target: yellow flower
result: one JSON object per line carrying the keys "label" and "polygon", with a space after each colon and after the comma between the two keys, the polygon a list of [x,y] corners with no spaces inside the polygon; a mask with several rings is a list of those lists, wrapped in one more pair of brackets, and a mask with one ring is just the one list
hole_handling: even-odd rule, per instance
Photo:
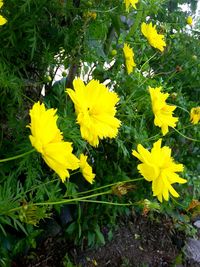
{"label": "yellow flower", "polygon": [[127,70],[127,73],[130,74],[133,70],[133,69],[136,65],[134,61],[134,53],[132,49],[128,44],[124,43],[123,52],[124,52],[125,62]]}
{"label": "yellow flower", "polygon": [[163,52],[164,48],[166,45],[165,41],[162,39],[164,39],[164,35],[160,34],[157,33],[156,26],[152,26],[152,23],[148,24],[147,24],[143,22],[141,26],[141,30],[143,34],[147,39],[151,46],[158,49],[162,52]]}
{"label": "yellow flower", "polygon": [[137,151],[135,150],[132,151],[132,155],[138,158],[142,163],[137,166],[137,168],[141,174],[147,181],[152,182],[152,187],[153,195],[157,197],[160,202],[162,202],[163,198],[168,201],[169,199],[169,193],[175,197],[179,197],[179,195],[172,186],[172,184],[177,183],[183,184],[188,181],[180,177],[176,172],[183,172],[183,164],[176,164],[171,156],[171,150],[169,147],[165,146],[161,148],[161,144],[162,140],[160,139],[154,143],[153,147],[151,150],[151,152],[146,149],[140,144],[137,147]]}
{"label": "yellow flower", "polygon": [[96,19],[97,15],[97,13],[96,12],[92,12],[88,11],[87,13],[86,11],[83,15],[84,18],[90,18],[94,20]]}
{"label": "yellow flower", "polygon": [[86,156],[83,154],[81,154],[80,157],[80,168],[82,173],[84,177],[88,182],[92,184],[93,182],[93,178],[94,180],[95,175],[96,174],[92,173],[92,168],[87,162],[87,156]]}
{"label": "yellow flower", "polygon": [[0,17],[0,26],[5,24],[7,21],[1,14]]}
{"label": "yellow flower", "polygon": [[112,138],[116,137],[119,127],[121,123],[118,119],[114,117],[116,113],[116,109],[115,105],[118,103],[119,99],[118,95],[114,92],[109,91],[107,87],[96,80],[92,80],[85,86],[84,82],[79,78],[73,81],[74,90],[68,88],[66,91],[74,103],[77,116],[77,122],[80,126],[81,136],[90,143],[89,144],[96,147],[99,143],[99,139],[102,139],[107,137]]}
{"label": "yellow flower", "polygon": [[186,21],[187,21],[188,26],[189,25],[192,25],[193,21],[193,20],[191,16],[188,16]]}
{"label": "yellow flower", "polygon": [[200,105],[199,107],[193,108],[191,109],[190,114],[190,119],[193,124],[198,124],[198,123],[200,120]]}
{"label": "yellow flower", "polygon": [[135,8],[136,10],[136,4],[137,4],[139,0],[124,0],[125,5],[126,7],[126,11],[129,12],[129,8],[131,4],[132,5],[134,9]]}
{"label": "yellow flower", "polygon": [[67,169],[73,170],[79,168],[79,161],[77,157],[72,154],[72,144],[69,142],[65,142],[61,133],[57,126],[57,121],[58,117],[56,114],[56,109],[50,109],[46,110],[44,104],[36,103],[35,103],[30,111],[31,122],[29,126],[32,135],[29,136],[32,146],[35,147],[38,152],[41,153],[43,158],[47,165],[55,171],[60,177],[63,182],[65,181],[66,177],[69,178],[69,173]]}
{"label": "yellow flower", "polygon": [[154,120],[154,124],[157,126],[161,127],[161,128],[163,135],[165,135],[169,132],[168,127],[175,127],[177,122],[178,122],[178,118],[177,117],[173,117],[173,112],[176,108],[176,106],[171,106],[169,105],[165,102],[169,95],[168,93],[162,93],[161,91],[162,87],[158,87],[154,88],[149,87],[149,90],[151,98],[153,112],[155,117]]}

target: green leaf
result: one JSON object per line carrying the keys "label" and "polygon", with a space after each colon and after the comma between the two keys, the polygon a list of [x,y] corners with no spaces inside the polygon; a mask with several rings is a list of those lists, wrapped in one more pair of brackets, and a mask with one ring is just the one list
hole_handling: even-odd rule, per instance
{"label": "green leaf", "polygon": [[95,232],[97,236],[98,242],[99,240],[101,244],[105,245],[105,239],[102,233],[101,233],[99,225],[96,225]]}

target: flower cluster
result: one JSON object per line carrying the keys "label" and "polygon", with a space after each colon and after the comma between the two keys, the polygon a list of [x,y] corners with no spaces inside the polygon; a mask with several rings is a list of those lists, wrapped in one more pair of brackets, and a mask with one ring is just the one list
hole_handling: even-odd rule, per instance
{"label": "flower cluster", "polygon": [[[86,85],[79,77],[73,80],[73,89],[67,88],[66,92],[69,96],[74,104],[75,110],[77,117],[77,122],[80,126],[81,137],[94,147],[98,147],[100,139],[109,138],[114,138],[117,136],[121,121],[116,118],[116,106],[120,100],[117,93],[108,89],[105,85],[96,80],[92,80]],[[64,141],[62,133],[57,126],[57,120],[56,109],[50,109],[46,110],[44,105],[37,102],[30,111],[31,122],[28,126],[31,130],[30,140],[33,146],[42,156],[47,165],[55,171],[60,177],[63,182],[69,177],[69,170],[74,170],[79,168],[85,179],[92,184],[95,177],[92,168],[87,161],[88,156],[81,154],[79,160],[72,152],[72,143]],[[176,164],[171,156],[171,149],[166,146],[161,147],[162,140],[160,139],[154,143],[153,147],[150,152],[140,144],[137,146],[137,150],[132,150],[132,155],[139,159],[142,163],[137,166],[140,173],[147,181],[152,182],[152,187],[153,195],[157,197],[159,201],[168,200],[170,194],[175,197],[180,196],[172,186],[175,182],[182,184],[188,182],[176,173],[183,171],[183,164]],[[169,95],[168,93],[161,93],[162,87],[153,88],[149,86],[149,90],[154,118],[154,124],[161,128],[163,136],[167,134],[169,130],[168,127],[175,127],[178,121],[178,117],[173,117],[173,112],[177,106],[168,105],[166,101]],[[163,34],[158,34],[155,25],[142,23],[141,28],[142,33],[147,39],[151,46],[163,52],[166,45]],[[127,72],[129,74],[133,73],[133,68],[137,66],[134,61],[134,53],[129,44],[124,43],[123,50]],[[190,116],[192,123],[197,124],[200,119],[200,107],[192,108]],[[131,6],[135,8],[139,0],[124,0],[127,12]],[[96,13],[92,12],[86,12],[83,17],[96,19]],[[191,25],[191,20],[188,16],[187,23]],[[0,0],[0,8],[4,3]]]}
{"label": "flower cluster", "polygon": [[77,116],[77,121],[80,126],[81,135],[83,139],[87,140],[90,145],[97,147],[99,143],[99,139],[102,139],[107,137],[112,138],[116,137],[121,122],[115,117],[116,109],[115,105],[120,101],[118,95],[114,92],[109,91],[107,87],[96,80],[92,80],[85,86],[84,82],[79,78],[73,81],[74,90],[68,88],[66,91],[74,103]]}
{"label": "flower cluster", "polygon": [[169,94],[167,93],[162,93],[161,91],[162,87],[158,87],[154,88],[149,87],[149,91],[151,98],[153,112],[155,117],[154,120],[154,124],[157,126],[161,127],[163,135],[165,135],[169,132],[168,127],[175,127],[177,122],[178,122],[178,118],[174,117],[173,116],[173,112],[176,108],[176,106],[171,106],[166,103],[166,99],[168,98]]}
{"label": "flower cluster", "polygon": [[128,44],[124,43],[123,52],[124,52],[125,62],[127,70],[127,73],[130,74],[133,70],[133,69],[136,65],[134,61],[134,53],[132,49]]}
{"label": "flower cluster", "polygon": [[147,24],[143,22],[141,26],[141,30],[143,34],[147,39],[150,45],[153,47],[159,49],[162,53],[164,50],[164,46],[165,48],[166,44],[164,40],[164,35],[160,34],[157,33],[156,26],[154,25],[153,27],[152,23],[148,24]]}
{"label": "flower cluster", "polygon": [[[158,34],[157,30],[156,29],[156,25],[153,26],[151,21],[149,24],[143,22],[141,25],[141,30],[142,34],[146,37],[150,45],[155,48],[163,52],[166,45],[166,43],[164,39],[164,35],[162,34]],[[133,69],[136,65],[134,61],[134,54],[132,48],[126,43],[124,43],[123,51],[124,53],[126,68],[129,75],[133,70]],[[131,4],[136,10],[136,5],[138,2],[138,0],[124,0],[125,5],[126,7],[126,11],[130,12],[129,11],[129,8]]]}
{"label": "flower cluster", "polygon": [[157,197],[160,202],[162,202],[163,198],[168,201],[170,192],[173,197],[179,197],[179,195],[171,185],[175,183],[180,183],[182,184],[188,181],[180,177],[176,172],[183,172],[183,164],[176,164],[171,156],[171,149],[166,146],[161,147],[161,139],[154,143],[153,147],[150,152],[146,149],[140,144],[137,147],[137,151],[135,150],[132,151],[132,155],[138,158],[142,163],[137,166],[138,170],[147,181],[152,182],[152,187],[153,195]]}
{"label": "flower cluster", "polygon": [[90,166],[87,162],[87,156],[81,155],[79,160],[72,152],[72,143],[64,141],[62,133],[57,126],[57,121],[58,117],[56,114],[56,109],[50,109],[46,110],[44,104],[35,103],[30,111],[31,123],[27,126],[31,129],[31,134],[29,137],[32,145],[42,156],[47,165],[57,173],[63,182],[65,181],[66,177],[69,178],[69,174],[68,170],[74,170],[80,167],[82,173],[85,179],[91,183],[95,176],[92,172],[92,168]]}
{"label": "flower cluster", "polygon": [[50,109],[46,110],[44,104],[35,103],[30,111],[31,122],[29,126],[31,133],[29,137],[32,145],[42,156],[47,165],[55,171],[60,177],[63,182],[65,181],[66,177],[69,178],[69,174],[68,169],[74,170],[79,168],[79,161],[77,157],[72,153],[72,144],[69,142],[65,142],[62,135],[61,131],[57,128],[57,121],[58,117],[55,109]]}
{"label": "flower cluster", "polygon": [[[0,17],[0,26],[5,24],[7,21],[1,14]],[[0,0],[0,10],[3,5],[4,4],[2,0]]]}

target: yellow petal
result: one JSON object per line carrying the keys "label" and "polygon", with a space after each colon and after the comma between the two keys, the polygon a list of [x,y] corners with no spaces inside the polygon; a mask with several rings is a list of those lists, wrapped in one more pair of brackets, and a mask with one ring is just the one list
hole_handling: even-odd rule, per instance
{"label": "yellow petal", "polygon": [[81,154],[80,157],[80,168],[82,173],[84,177],[88,182],[92,184],[95,177],[95,175],[92,171],[92,167],[87,163],[87,156],[86,156],[83,154]]}
{"label": "yellow petal", "polygon": [[31,122],[28,127],[30,128],[32,135],[29,136],[31,143],[36,149],[37,151],[41,153],[43,158],[49,167],[53,169],[60,177],[64,181],[68,176],[69,178],[69,173],[67,169],[73,170],[79,168],[79,161],[76,156],[72,154],[72,147],[71,143],[63,141],[63,137],[60,131],[57,126],[57,121],[58,117],[55,109],[50,109],[46,110],[44,104],[35,103],[30,111]]}
{"label": "yellow petal", "polygon": [[164,40],[164,35],[160,34],[157,33],[156,26],[152,26],[152,23],[147,24],[143,22],[141,26],[141,30],[143,34],[147,39],[150,45],[153,47],[159,49],[162,53],[164,50],[164,46],[165,48],[166,44]]}
{"label": "yellow petal", "polygon": [[67,89],[67,92],[74,103],[77,116],[77,121],[80,126],[81,136],[88,141],[90,145],[94,146],[98,146],[99,142],[99,139],[108,138],[115,138],[118,132],[121,122],[115,117],[116,109],[115,105],[118,103],[119,99],[118,95],[114,92],[109,91],[109,89],[103,84],[96,80],[91,80],[86,86],[80,78],[74,80],[73,84],[75,90]]}
{"label": "yellow petal", "polygon": [[7,21],[1,14],[0,17],[0,25],[4,25]]}
{"label": "yellow petal", "polygon": [[143,164],[145,163],[141,164],[139,164],[137,168],[138,168],[139,171],[142,175],[147,181],[151,181],[157,178],[159,174],[159,169],[154,165]]}

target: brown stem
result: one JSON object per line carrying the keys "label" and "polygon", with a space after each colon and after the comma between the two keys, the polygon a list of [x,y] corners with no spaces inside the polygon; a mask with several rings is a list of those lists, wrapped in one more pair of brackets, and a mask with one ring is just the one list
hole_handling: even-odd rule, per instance
{"label": "brown stem", "polygon": [[66,88],[72,88],[72,83],[74,79],[78,69],[78,64],[76,63],[72,63],[72,65],[70,67],[68,76],[66,80]]}

